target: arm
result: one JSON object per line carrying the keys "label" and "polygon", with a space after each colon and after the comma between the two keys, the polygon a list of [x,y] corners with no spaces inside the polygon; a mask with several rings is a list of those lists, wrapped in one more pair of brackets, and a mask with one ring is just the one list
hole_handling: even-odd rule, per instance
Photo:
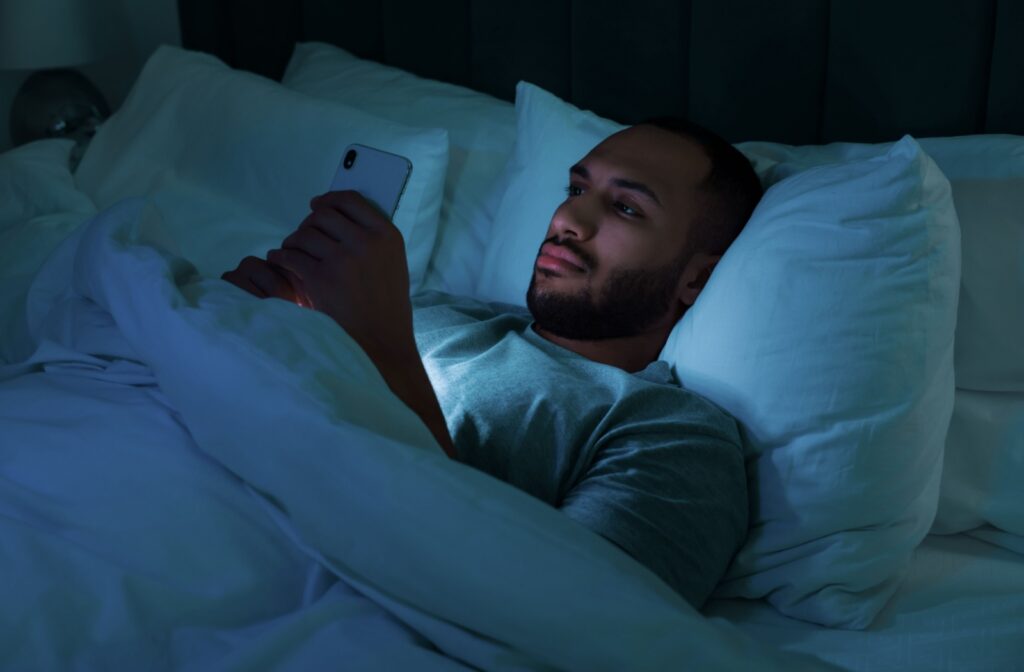
{"label": "arm", "polygon": [[295,231],[282,242],[281,248],[268,252],[266,261],[249,257],[236,270],[225,274],[225,279],[258,296],[283,298],[324,313],[332,318],[355,340],[371,359],[394,394],[419,416],[448,456],[455,459],[455,451],[444,416],[417,349],[414,337],[408,270],[402,234],[392,222],[355,191],[328,192],[312,200],[310,213]]}
{"label": "arm", "polygon": [[454,444],[450,436],[445,418],[419,354],[413,349],[413,355],[406,358],[404,362],[373,359],[391,391],[420,417],[449,458],[457,459]]}

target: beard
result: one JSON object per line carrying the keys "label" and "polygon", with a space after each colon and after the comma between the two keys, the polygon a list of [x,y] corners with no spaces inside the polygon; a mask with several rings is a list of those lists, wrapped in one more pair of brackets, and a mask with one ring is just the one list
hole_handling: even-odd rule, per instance
{"label": "beard", "polygon": [[[527,294],[527,305],[538,327],[560,337],[576,340],[600,340],[635,336],[643,332],[666,314],[671,309],[680,276],[691,256],[687,248],[671,264],[655,269],[619,269],[610,274],[604,287],[596,294],[591,286],[574,293],[563,293],[539,290],[536,284],[536,272],[532,278]],[[595,270],[594,258],[584,254],[570,240],[561,244],[587,262],[589,272]],[[550,239],[544,243],[556,241]]]}

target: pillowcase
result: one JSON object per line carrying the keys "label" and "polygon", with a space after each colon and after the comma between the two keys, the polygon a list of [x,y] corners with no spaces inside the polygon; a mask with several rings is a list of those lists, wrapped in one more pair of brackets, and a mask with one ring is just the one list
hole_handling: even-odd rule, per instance
{"label": "pillowcase", "polygon": [[1024,311],[1020,307],[1024,292],[1024,136],[987,135],[922,140],[922,145],[951,181],[954,199],[962,228],[963,271],[956,348],[957,386],[964,389],[1024,393]]}
{"label": "pillowcase", "polygon": [[[1020,263],[1024,251],[1024,138],[1007,134],[923,139],[919,143],[951,182],[955,206],[961,223],[963,264],[956,344],[957,388],[993,391],[1024,392],[1024,349],[1019,346],[1024,334],[1024,311],[1020,311],[1018,297],[1024,294],[1024,267]],[[848,158],[866,157],[875,151],[876,145],[841,143],[820,147],[795,147],[774,143],[749,142],[737,146],[753,158],[759,171],[781,177],[778,166],[783,163],[787,172]]]}
{"label": "pillowcase", "polygon": [[[833,163],[812,168],[779,161],[755,160],[769,189],[745,230],[719,264],[701,296],[672,333],[660,357],[672,364],[684,386],[710,399],[739,419],[750,454],[751,532],[715,596],[765,597],[786,615],[834,627],[865,628],[894,591],[914,549],[927,532],[936,510],[944,439],[953,403],[953,341],[959,277],[959,232],[948,181],[911,137],[890,145],[835,148]],[[554,209],[563,199],[568,167],[620,126],[579,110],[536,87],[522,82],[517,89],[517,144],[485,260],[479,292],[486,299],[523,304],[533,262]]]}
{"label": "pillowcase", "polygon": [[536,256],[555,210],[564,199],[569,179],[568,169],[601,141],[624,126],[578,109],[539,87],[521,81],[516,88],[517,135],[514,151],[495,191],[501,194],[488,243],[485,250],[480,278],[475,294],[481,299],[524,306]]}
{"label": "pillowcase", "polygon": [[717,597],[766,598],[785,615],[833,627],[866,628],[899,585],[913,551],[931,527],[937,506],[944,442],[952,411],[954,388],[954,336],[960,272],[959,229],[948,180],[914,140],[907,136],[895,144],[854,148],[846,161],[813,167],[780,163],[764,175],[770,187],[740,236],[720,262],[697,302],[677,325],[663,351],[684,384],[735,415],[752,454],[747,468],[753,503],[750,534],[716,592]]}
{"label": "pillowcase", "polygon": [[938,533],[961,532],[988,524],[1024,538],[1024,499],[1020,496],[1024,477],[1024,339],[1024,310],[1021,306],[1024,284],[1024,137],[991,135],[933,139],[924,145],[950,179],[963,231],[963,270],[956,341],[956,376],[958,389],[946,452],[938,512],[932,531]]}
{"label": "pillowcase", "polygon": [[405,238],[412,290],[416,290],[423,280],[435,238],[447,160],[447,133],[442,129],[412,129],[345,106],[304,96],[257,75],[231,69],[210,55],[163,46],[150,58],[122,108],[99,129],[75,174],[78,185],[102,208],[130,196],[150,195],[183,256],[193,262],[204,276],[218,277],[248,255],[262,256],[295,229],[309,212],[310,197],[327,191],[347,145],[357,142],[409,157],[414,167],[393,220]]}
{"label": "pillowcase", "polygon": [[[1007,134],[924,139],[919,142],[951,182],[953,197],[962,230],[962,271],[955,344],[956,397],[952,423],[947,437],[939,505],[932,532],[943,534],[958,533],[986,524],[1024,536],[1024,504],[1019,495],[1019,483],[1024,481],[1024,462],[1020,461],[1021,437],[1015,430],[1022,424],[1024,380],[1024,310],[1020,309],[1020,296],[1024,295],[1024,178],[1024,138]],[[875,149],[870,145],[837,144],[823,147],[794,147],[770,143],[746,143],[740,147],[750,153],[763,171],[774,172],[784,165],[790,171],[854,156],[865,156]]]}
{"label": "pillowcase", "polygon": [[340,48],[327,44],[311,42],[297,44],[282,80],[287,87],[318,98],[342,102],[374,115],[413,127],[439,127],[449,131],[450,156],[437,242],[431,260],[425,287],[462,295],[472,295],[478,281],[484,249],[494,215],[495,204],[488,200],[515,144],[515,111],[512,104],[460,86],[418,77],[402,70],[359,58]]}
{"label": "pillowcase", "polygon": [[1017,535],[1024,541],[1024,501],[1021,496],[1021,484],[1024,480],[1024,393],[980,391],[957,389],[953,414],[947,438],[939,506],[932,532],[940,534],[958,533],[989,525]]}

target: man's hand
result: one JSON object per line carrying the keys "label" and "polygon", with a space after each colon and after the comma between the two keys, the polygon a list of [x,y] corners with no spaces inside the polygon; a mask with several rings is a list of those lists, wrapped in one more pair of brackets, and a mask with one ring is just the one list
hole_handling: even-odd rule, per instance
{"label": "man's hand", "polygon": [[267,262],[280,270],[294,289],[296,302],[325,313],[334,319],[367,353],[394,394],[419,416],[449,457],[457,457],[442,410],[418,352],[414,338],[409,276],[402,234],[393,223],[356,191],[336,191],[314,198],[311,204],[312,211],[294,232],[283,241],[281,248],[267,252]]}
{"label": "man's hand", "polygon": [[402,234],[392,222],[356,191],[336,191],[314,198],[311,203],[312,211],[294,232],[283,241],[281,248],[268,252],[266,261],[282,270],[294,286],[298,301],[330,316],[380,365],[383,359],[418,357],[413,336],[409,276]]}
{"label": "man's hand", "polygon": [[250,256],[243,259],[235,270],[224,273],[221,278],[231,283],[259,298],[267,298],[274,297],[293,302],[300,302],[293,286],[283,273],[262,259]]}

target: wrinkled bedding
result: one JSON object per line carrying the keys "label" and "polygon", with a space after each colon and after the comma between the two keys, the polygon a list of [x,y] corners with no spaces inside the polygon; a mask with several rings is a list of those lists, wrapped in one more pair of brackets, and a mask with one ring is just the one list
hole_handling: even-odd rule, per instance
{"label": "wrinkled bedding", "polygon": [[37,348],[29,360],[0,368],[0,571],[9,581],[0,615],[0,668],[125,669],[314,669],[328,665],[353,669],[678,669],[738,669],[757,659],[759,669],[831,669],[812,658],[773,651],[726,623],[707,621],[651,573],[615,547],[546,505],[469,467],[447,460],[419,419],[391,394],[369,359],[328,317],[281,301],[255,299],[225,282],[201,278],[161,233],[159,215],[141,199],[122,202],[82,225],[51,255],[26,294],[25,339]]}
{"label": "wrinkled bedding", "polygon": [[1024,563],[1017,553],[968,535],[959,534],[946,536],[929,535],[914,552],[906,579],[869,629],[858,631],[827,628],[785,617],[763,601],[728,599],[710,601],[702,611],[707,617],[726,619],[761,641],[786,651],[808,652],[850,671],[864,672],[904,672],[908,670],[961,670],[975,672],[1005,672],[1024,669]]}

